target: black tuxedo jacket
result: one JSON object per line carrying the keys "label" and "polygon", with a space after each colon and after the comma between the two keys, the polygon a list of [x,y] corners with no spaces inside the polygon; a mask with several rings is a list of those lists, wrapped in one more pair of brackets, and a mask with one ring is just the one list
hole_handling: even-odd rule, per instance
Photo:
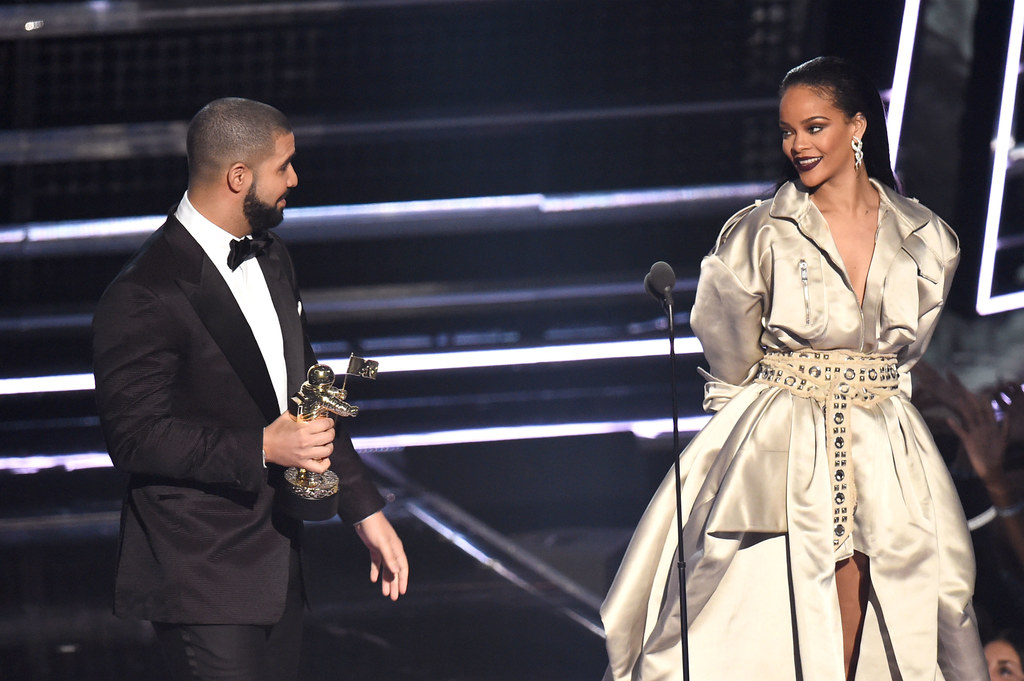
{"label": "black tuxedo jacket", "polygon": [[[129,477],[122,515],[115,590],[115,612],[154,621],[199,624],[269,624],[277,621],[284,609],[290,546],[299,547],[302,524],[274,510],[274,482],[283,469],[262,463],[262,429],[280,415],[277,399],[257,342],[226,283],[204,251],[172,214],[130,261],[105,292],[94,315],[94,365],[98,409],[112,462]],[[282,328],[289,394],[298,389],[315,358],[309,344],[291,259],[277,236],[259,259]],[[340,515],[347,521],[359,521],[384,507],[348,437],[339,426],[331,466],[340,477]]]}

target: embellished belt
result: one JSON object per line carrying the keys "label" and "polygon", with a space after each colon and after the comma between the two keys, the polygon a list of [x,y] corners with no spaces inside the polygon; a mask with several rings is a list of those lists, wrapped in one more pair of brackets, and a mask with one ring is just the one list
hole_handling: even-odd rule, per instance
{"label": "embellished belt", "polygon": [[849,351],[834,351],[822,352],[800,351],[790,353],[770,352],[761,360],[756,382],[779,386],[798,396],[813,398],[824,406],[827,452],[832,464],[832,500],[834,535],[833,543],[836,550],[846,540],[852,528],[851,520],[856,506],[856,489],[853,478],[852,458],[849,454],[849,408],[851,403],[870,404],[897,394],[899,389],[899,373],[895,354],[867,354]]}

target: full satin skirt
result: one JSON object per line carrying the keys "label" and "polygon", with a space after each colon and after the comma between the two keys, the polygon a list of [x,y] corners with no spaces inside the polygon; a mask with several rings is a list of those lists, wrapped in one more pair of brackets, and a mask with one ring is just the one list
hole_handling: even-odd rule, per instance
{"label": "full satin skirt", "polygon": [[[770,681],[844,681],[843,640],[834,574],[836,560],[858,551],[869,556],[871,591],[857,675],[860,680],[945,681],[983,681],[988,678],[971,603],[974,583],[974,560],[963,512],[946,468],[920,415],[903,397],[894,397],[852,410],[852,463],[858,502],[852,535],[837,552],[833,546],[829,471],[821,404],[774,386],[755,383],[736,391],[680,456],[691,681],[747,677]],[[657,491],[638,526],[602,608],[609,658],[605,681],[682,681],[675,487],[672,470]]]}

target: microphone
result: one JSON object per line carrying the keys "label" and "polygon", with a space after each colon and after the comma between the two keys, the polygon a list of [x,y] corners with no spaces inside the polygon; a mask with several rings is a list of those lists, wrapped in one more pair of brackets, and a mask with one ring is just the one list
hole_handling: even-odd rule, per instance
{"label": "microphone", "polygon": [[675,272],[665,261],[654,262],[644,280],[645,289],[656,299],[662,303],[668,318],[668,330],[673,427],[674,474],[675,481],[677,541],[680,548],[677,560],[678,577],[680,586],[679,591],[680,618],[682,625],[680,633],[683,681],[689,681],[688,625],[686,590],[685,557],[682,550],[684,546],[683,538],[684,530],[682,519],[683,508],[681,490],[681,484],[677,389],[674,318],[672,291],[676,282]]}
{"label": "microphone", "polygon": [[674,272],[670,265],[663,261],[658,261],[652,265],[650,271],[645,277],[644,281],[645,289],[654,297],[658,300],[668,305],[673,305],[673,299],[672,291],[676,282],[676,277]]}

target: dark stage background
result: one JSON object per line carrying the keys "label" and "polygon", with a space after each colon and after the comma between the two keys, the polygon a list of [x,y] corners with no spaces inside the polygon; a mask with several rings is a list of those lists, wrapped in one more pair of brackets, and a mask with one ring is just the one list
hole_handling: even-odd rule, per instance
{"label": "dark stage background", "polygon": [[[788,68],[818,54],[839,54],[859,61],[884,91],[893,83],[904,3],[791,0],[423,0],[0,3],[0,380],[0,550],[0,679],[160,679],[147,624],[113,619],[110,606],[122,478],[107,465],[89,385],[77,384],[89,371],[92,306],[145,233],[113,219],[164,214],[185,191],[184,130],[195,110],[218,96],[244,96],[271,103],[289,115],[296,131],[298,184],[279,232],[291,245],[320,357],[406,357],[423,353],[532,350],[530,357],[491,354],[497,366],[382,372],[377,382],[349,386],[362,412],[350,428],[393,502],[388,511],[407,544],[414,570],[410,594],[396,606],[382,601],[365,579],[365,553],[348,528],[330,522],[310,528],[314,608],[309,621],[304,679],[568,680],[599,679],[605,662],[597,610],[636,520],[672,460],[671,435],[642,436],[670,414],[667,354],[581,357],[599,344],[665,340],[665,323],[641,284],[652,262],[666,259],[679,275],[677,324],[683,337],[701,257],[730,213],[770,191],[782,168],[777,122],[776,86]],[[978,386],[985,382],[985,359],[964,358],[958,339],[982,329],[1020,329],[1013,313],[979,320],[974,311],[995,128],[1012,1],[923,2],[898,165],[905,188],[954,224],[963,240],[964,260],[951,311],[958,331],[945,336],[937,362],[956,363]],[[699,353],[680,356],[681,415],[700,416]],[[998,273],[1003,288],[1024,288],[1010,247]],[[1010,198],[1003,221],[1019,232],[1023,210]],[[65,375],[66,379],[19,389],[11,379]],[[991,352],[1020,357],[1019,335]],[[1020,172],[1009,174],[1007,197],[1020,196]],[[566,348],[574,361],[541,361]]]}

